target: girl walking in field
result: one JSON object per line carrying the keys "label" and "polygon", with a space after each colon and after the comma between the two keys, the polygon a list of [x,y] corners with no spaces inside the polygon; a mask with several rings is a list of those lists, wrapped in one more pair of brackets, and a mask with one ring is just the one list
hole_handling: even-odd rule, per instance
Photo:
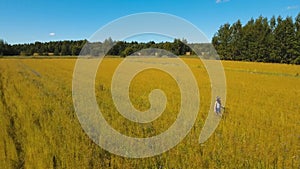
{"label": "girl walking in field", "polygon": [[224,109],[226,108],[222,106],[221,102],[221,98],[218,96],[217,95],[216,100],[214,107],[214,111],[217,115],[221,115],[221,111],[222,107]]}

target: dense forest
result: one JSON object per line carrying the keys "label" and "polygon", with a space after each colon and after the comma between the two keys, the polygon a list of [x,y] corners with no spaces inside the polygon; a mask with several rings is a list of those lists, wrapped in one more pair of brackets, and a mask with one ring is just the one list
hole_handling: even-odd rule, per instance
{"label": "dense forest", "polygon": [[26,44],[18,44],[12,45],[8,44],[2,40],[0,40],[0,56],[14,56],[18,55],[23,56],[30,56],[34,55],[45,56],[52,55],[56,56],[77,55],[79,54],[83,46],[87,41],[88,40],[70,41],[55,41],[47,42],[41,43],[43,42],[38,42]]}
{"label": "dense forest", "polygon": [[276,18],[274,16],[269,20],[261,16],[255,20],[253,18],[247,23],[243,26],[239,20],[231,25],[229,23],[222,25],[218,31],[212,39],[212,43],[217,51],[221,58],[227,60],[241,60],[263,62],[290,63],[300,64],[300,12],[294,21],[292,17],[287,17],[284,19],[280,16]]}
{"label": "dense forest", "polygon": [[[111,55],[124,57],[135,53],[141,50],[150,48],[155,49],[163,49],[170,52],[166,53],[166,55],[172,53],[175,55],[184,55],[188,52],[192,52],[185,39],[176,39],[172,42],[164,42],[156,43],[152,41],[145,43],[139,43],[135,41],[130,42],[122,41],[113,41],[110,37],[103,42],[90,42],[86,40],[72,41],[54,41],[42,43],[43,42],[38,42],[27,44],[20,44],[12,45],[5,43],[2,39],[0,42],[0,56],[14,56],[18,55],[25,56],[68,56],[87,55],[98,56],[102,54],[105,49],[111,49],[104,53]],[[151,50],[148,50],[148,54],[152,55]],[[86,45],[83,51],[80,50]],[[154,53],[160,50],[153,50]],[[164,54],[157,54],[161,56]]]}
{"label": "dense forest", "polygon": [[[164,49],[162,50],[147,50],[145,54],[160,56],[168,55],[172,53],[176,55],[197,54],[204,55],[205,58],[216,54],[212,46],[213,45],[222,60],[228,60],[249,61],[266,62],[300,64],[300,12],[295,19],[291,17],[282,18],[280,15],[276,19],[274,16],[270,19],[261,16],[256,19],[252,19],[243,26],[240,20],[232,24],[227,23],[221,26],[212,39],[212,45],[208,44],[190,44],[184,39],[176,39],[172,42],[164,42],[156,43],[152,41],[145,43],[139,42],[113,41],[110,37],[102,42],[90,42],[86,40],[70,41],[63,41],[39,42],[24,44],[18,44],[12,45],[0,40],[0,56],[14,56],[18,55],[23,56],[76,56],[80,54],[87,55],[98,56],[103,53],[103,49],[109,49],[105,54],[125,57],[134,54],[143,49]],[[84,52],[80,50],[87,44]]]}

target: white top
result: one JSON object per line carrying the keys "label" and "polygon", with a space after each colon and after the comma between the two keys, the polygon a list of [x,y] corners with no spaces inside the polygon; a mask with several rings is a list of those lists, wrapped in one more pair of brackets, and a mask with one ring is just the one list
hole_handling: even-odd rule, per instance
{"label": "white top", "polygon": [[222,107],[220,103],[217,101],[216,100],[214,107],[214,112],[217,113],[221,113],[221,107]]}

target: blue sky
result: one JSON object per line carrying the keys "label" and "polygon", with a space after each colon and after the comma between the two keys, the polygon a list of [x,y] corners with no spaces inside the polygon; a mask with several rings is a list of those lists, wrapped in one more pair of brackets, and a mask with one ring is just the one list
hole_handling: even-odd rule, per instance
{"label": "blue sky", "polygon": [[244,25],[251,17],[256,18],[261,15],[269,18],[274,15],[276,16],[280,15],[284,17],[289,16],[295,17],[300,11],[300,0],[193,0],[189,1],[169,0],[154,0],[148,1],[144,0],[92,0],[88,1],[68,0],[63,0],[57,1],[51,0],[0,0],[0,38],[11,44],[22,43],[29,43],[37,41],[74,40],[83,39],[87,39],[100,28],[110,22],[127,15],[144,12],[159,12],[172,14],[185,19],[192,23],[205,33],[209,40],[223,23],[232,23],[240,19]]}

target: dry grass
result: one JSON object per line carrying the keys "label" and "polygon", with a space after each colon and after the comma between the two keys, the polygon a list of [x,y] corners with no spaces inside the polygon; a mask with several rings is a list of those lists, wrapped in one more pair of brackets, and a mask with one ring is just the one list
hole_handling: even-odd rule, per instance
{"label": "dry grass", "polygon": [[[300,113],[299,109],[300,87],[300,66],[239,62],[223,62],[227,80],[227,92],[226,113],[215,132],[208,141],[201,145],[198,144],[198,138],[209,108],[210,100],[210,83],[204,67],[198,59],[183,59],[190,67],[198,82],[200,91],[201,108],[196,122],[190,133],[181,143],[169,151],[155,157],[140,159],[132,159],[120,157],[103,150],[91,141],[81,128],[73,108],[72,95],[72,75],[75,63],[75,59],[0,59],[0,168],[300,168]],[[155,88],[161,88],[166,94],[169,102],[163,115],[153,122],[146,124],[139,124],[131,122],[118,114],[111,98],[110,88],[111,78],[115,69],[122,60],[115,58],[109,58],[104,60],[96,79],[96,92],[99,106],[108,122],[117,130],[126,135],[137,137],[147,137],[159,134],[164,131],[175,121],[180,102],[180,94],[175,81],[166,73],[153,69],[142,72],[133,79],[130,89],[130,97],[133,104],[138,110],[145,110],[149,108],[148,94]]]}

